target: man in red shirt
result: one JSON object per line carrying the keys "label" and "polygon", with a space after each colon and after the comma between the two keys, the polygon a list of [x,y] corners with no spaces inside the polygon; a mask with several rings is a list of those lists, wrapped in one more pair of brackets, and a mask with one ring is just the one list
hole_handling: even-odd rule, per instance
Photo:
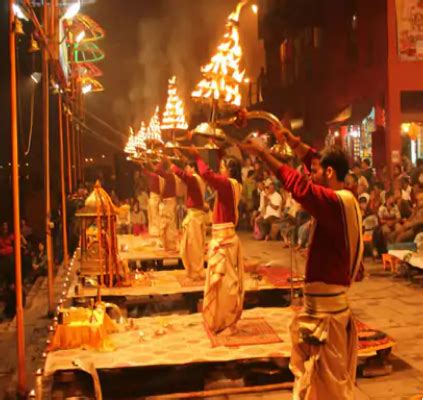
{"label": "man in red shirt", "polygon": [[[344,190],[344,181],[349,169],[348,159],[342,150],[334,147],[328,148],[322,152],[320,163],[321,169],[309,179],[288,165],[280,162],[267,151],[254,142],[239,146],[246,151],[257,155],[273,170],[285,188],[292,196],[314,219],[306,268],[304,295],[304,309],[294,317],[290,328],[292,341],[291,369],[295,376],[294,399],[353,399],[357,357],[357,334],[353,318],[348,303],[346,293],[353,282],[360,267],[362,254],[361,217],[357,201],[351,192]],[[315,151],[303,143],[289,132],[276,130],[275,134],[281,144],[287,143],[296,155],[300,157],[310,171]]]}
{"label": "man in red shirt", "polygon": [[198,175],[195,161],[187,161],[184,170],[173,164],[171,168],[173,172],[182,180],[186,187],[186,202],[187,214],[182,225],[182,236],[180,250],[182,261],[190,279],[197,280],[203,279],[205,275],[204,264],[205,232],[205,215],[204,206],[205,184],[202,178]]}
{"label": "man in red shirt", "polygon": [[241,179],[241,169],[238,160],[231,157],[221,160],[219,173],[214,173],[201,158],[197,149],[192,148],[190,152],[195,156],[199,172],[208,185],[216,191],[213,216],[212,238],[209,244],[208,263],[202,313],[205,323],[210,331],[214,333],[233,334],[236,330],[236,324],[242,315],[244,295],[243,279],[244,275],[244,268],[240,242],[235,230],[238,219],[238,205],[242,190]]}
{"label": "man in red shirt", "polygon": [[157,166],[156,170],[164,182],[162,194],[162,203],[160,211],[160,226],[159,235],[163,246],[166,251],[177,251],[178,245],[178,233],[176,219],[176,200],[177,178],[174,173],[171,172],[169,163],[166,159]]}
{"label": "man in red shirt", "polygon": [[151,164],[147,166],[143,165],[142,170],[142,174],[146,176],[149,190],[148,213],[148,229],[149,235],[155,237],[159,236],[160,219],[159,208],[161,200],[161,195],[163,188],[163,181],[161,177],[155,172],[153,172],[153,168]]}

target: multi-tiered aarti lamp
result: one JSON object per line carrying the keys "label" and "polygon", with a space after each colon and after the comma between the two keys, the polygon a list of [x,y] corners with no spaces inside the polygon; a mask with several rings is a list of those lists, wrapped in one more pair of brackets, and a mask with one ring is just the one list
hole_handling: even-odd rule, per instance
{"label": "multi-tiered aarti lamp", "polygon": [[240,44],[238,27],[240,12],[242,7],[237,7],[237,10],[229,16],[226,26],[226,31],[222,40],[217,48],[217,53],[211,58],[210,62],[201,68],[203,78],[197,85],[191,95],[194,100],[200,102],[210,104],[211,108],[210,118],[209,122],[200,124],[194,131],[194,133],[219,139],[225,139],[225,133],[216,127],[216,120],[218,109],[231,110],[241,107],[241,99],[240,86],[243,81],[245,71],[241,70],[242,50]]}

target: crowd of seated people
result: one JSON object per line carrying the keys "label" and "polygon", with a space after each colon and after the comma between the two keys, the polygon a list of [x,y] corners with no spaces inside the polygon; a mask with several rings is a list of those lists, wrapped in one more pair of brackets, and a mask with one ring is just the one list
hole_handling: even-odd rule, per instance
{"label": "crowd of seated people", "polygon": [[[423,160],[418,160],[414,167],[404,156],[402,163],[394,165],[391,179],[378,175],[373,168],[369,159],[354,163],[345,181],[346,188],[354,192],[358,200],[363,219],[363,232],[368,251],[375,257],[387,252],[388,247],[397,243],[412,242],[423,230]],[[286,247],[291,243],[299,249],[307,247],[311,224],[311,218],[283,189],[275,177],[265,170],[260,162],[254,162],[250,159],[245,159],[243,169],[244,183],[242,207],[243,225],[253,230],[253,236],[258,240],[281,239]],[[308,173],[301,164],[297,169],[304,173]]]}

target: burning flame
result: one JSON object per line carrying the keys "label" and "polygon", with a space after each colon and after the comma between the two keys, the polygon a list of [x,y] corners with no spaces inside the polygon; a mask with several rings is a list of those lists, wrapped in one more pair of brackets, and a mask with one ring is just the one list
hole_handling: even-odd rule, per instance
{"label": "burning flame", "polygon": [[140,127],[140,128],[136,136],[135,137],[135,147],[138,153],[143,150],[146,150],[146,142],[145,144],[146,136],[146,127],[144,122],[142,120]]}
{"label": "burning flame", "polygon": [[204,79],[199,82],[196,88],[192,93],[192,98],[200,100],[206,100],[213,99],[217,101],[221,101],[227,105],[240,106],[241,102],[240,85],[243,81],[245,71],[240,71],[240,64],[242,56],[242,50],[240,46],[238,23],[241,9],[247,2],[243,1],[238,4],[236,11],[230,15],[226,26],[227,30],[222,41],[217,48],[217,53],[211,58],[210,62],[201,69]]}
{"label": "burning flame", "polygon": [[145,136],[145,140],[147,141],[151,141],[163,143],[163,142],[161,134],[160,122],[159,113],[159,107],[157,106],[154,114],[150,120],[148,128],[146,129]]}
{"label": "burning flame", "polygon": [[177,93],[176,81],[176,77],[174,76],[168,80],[168,96],[167,101],[163,115],[161,127],[162,130],[172,130],[179,129],[184,130],[188,129],[188,124],[185,117],[184,110],[184,104],[182,100]]}
{"label": "burning flame", "polygon": [[126,145],[124,151],[127,154],[132,155],[132,156],[136,154],[136,147],[135,143],[136,141],[136,137],[135,135],[132,127],[129,128],[130,132],[130,136],[129,137]]}

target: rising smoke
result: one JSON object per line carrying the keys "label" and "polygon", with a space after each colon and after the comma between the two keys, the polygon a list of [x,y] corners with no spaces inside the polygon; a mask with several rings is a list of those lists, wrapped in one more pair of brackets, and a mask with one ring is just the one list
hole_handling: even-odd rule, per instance
{"label": "rising smoke", "polygon": [[226,18],[237,4],[236,0],[162,0],[157,2],[158,11],[151,16],[141,18],[138,23],[137,42],[137,65],[131,79],[131,88],[126,99],[115,102],[115,112],[121,117],[124,112],[136,127],[142,119],[148,119],[157,104],[163,106],[166,98],[167,78],[172,75],[177,75],[179,89],[184,98],[187,99],[196,82],[200,79],[200,67],[207,62],[215,48],[217,43],[224,31]]}

